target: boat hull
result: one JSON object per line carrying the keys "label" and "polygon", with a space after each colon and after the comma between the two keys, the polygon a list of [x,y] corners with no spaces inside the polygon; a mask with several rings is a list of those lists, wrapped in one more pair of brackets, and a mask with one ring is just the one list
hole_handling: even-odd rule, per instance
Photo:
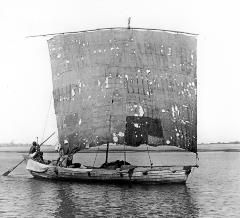
{"label": "boat hull", "polygon": [[66,180],[80,182],[86,182],[119,183],[128,183],[151,184],[155,184],[186,183],[187,178],[191,171],[192,166],[175,166],[153,167],[142,167],[129,165],[122,168],[115,169],[89,168],[85,169],[77,168],[65,168],[56,166],[41,164],[31,159],[27,161],[27,168],[34,178],[42,179],[55,180]]}

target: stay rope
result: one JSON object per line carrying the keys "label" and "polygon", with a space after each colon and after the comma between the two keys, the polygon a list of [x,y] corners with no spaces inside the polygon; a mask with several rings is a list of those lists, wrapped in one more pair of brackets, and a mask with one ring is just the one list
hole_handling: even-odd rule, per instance
{"label": "stay rope", "polygon": [[98,145],[97,153],[96,153],[93,165],[94,168],[96,160],[98,154],[99,148],[99,147]]}
{"label": "stay rope", "polygon": [[45,133],[46,128],[49,116],[50,109],[52,102],[52,96],[50,96],[50,101],[47,114],[45,120],[44,128],[42,137],[41,141],[43,141],[43,140]]}
{"label": "stay rope", "polygon": [[150,153],[148,148],[148,144],[147,146],[148,155],[149,159],[151,168],[152,168],[153,164],[151,160]]}

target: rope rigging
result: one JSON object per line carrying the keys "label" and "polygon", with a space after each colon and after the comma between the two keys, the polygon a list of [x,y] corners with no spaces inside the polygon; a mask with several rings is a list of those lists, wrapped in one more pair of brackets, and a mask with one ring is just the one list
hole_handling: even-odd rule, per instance
{"label": "rope rigging", "polygon": [[45,132],[46,128],[49,116],[50,108],[52,104],[52,99],[53,99],[51,95],[50,97],[50,101],[47,114],[45,120],[44,129],[43,130],[43,134],[41,140],[42,142],[45,134]]}
{"label": "rope rigging", "polygon": [[95,156],[95,157],[93,165],[93,169],[94,168],[96,160],[98,153],[99,149],[99,145]]}
{"label": "rope rigging", "polygon": [[148,156],[149,158],[151,169],[153,165],[150,155],[150,153],[148,148],[148,144],[147,146]]}

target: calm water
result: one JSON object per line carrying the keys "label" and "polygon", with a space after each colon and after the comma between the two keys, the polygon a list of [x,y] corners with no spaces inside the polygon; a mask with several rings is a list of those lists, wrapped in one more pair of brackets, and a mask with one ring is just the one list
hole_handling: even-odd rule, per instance
{"label": "calm water", "polygon": [[[29,173],[25,170],[25,165],[23,164],[7,177],[0,176],[0,217],[240,217],[240,152],[203,152],[198,154],[200,159],[199,163],[200,167],[191,174],[186,185],[141,186],[140,185],[131,187],[127,185],[79,184],[77,183],[42,181],[33,179]],[[0,152],[0,158],[1,162],[0,169],[1,174],[21,160],[21,154],[15,153]],[[50,156],[55,154],[47,154]]]}

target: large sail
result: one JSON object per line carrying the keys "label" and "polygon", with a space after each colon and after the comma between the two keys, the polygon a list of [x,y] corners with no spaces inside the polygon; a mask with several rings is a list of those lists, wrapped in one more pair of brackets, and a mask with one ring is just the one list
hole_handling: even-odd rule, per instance
{"label": "large sail", "polygon": [[94,31],[88,31],[71,34],[56,35],[48,41],[51,61],[52,71],[54,104],[60,143],[67,138],[70,144],[78,145],[81,149],[96,146],[110,142],[135,146],[146,144],[155,146],[160,145],[173,145],[193,152],[197,152],[197,105],[196,48],[197,44],[196,37],[190,34],[148,30],[130,29],[102,29]]}

